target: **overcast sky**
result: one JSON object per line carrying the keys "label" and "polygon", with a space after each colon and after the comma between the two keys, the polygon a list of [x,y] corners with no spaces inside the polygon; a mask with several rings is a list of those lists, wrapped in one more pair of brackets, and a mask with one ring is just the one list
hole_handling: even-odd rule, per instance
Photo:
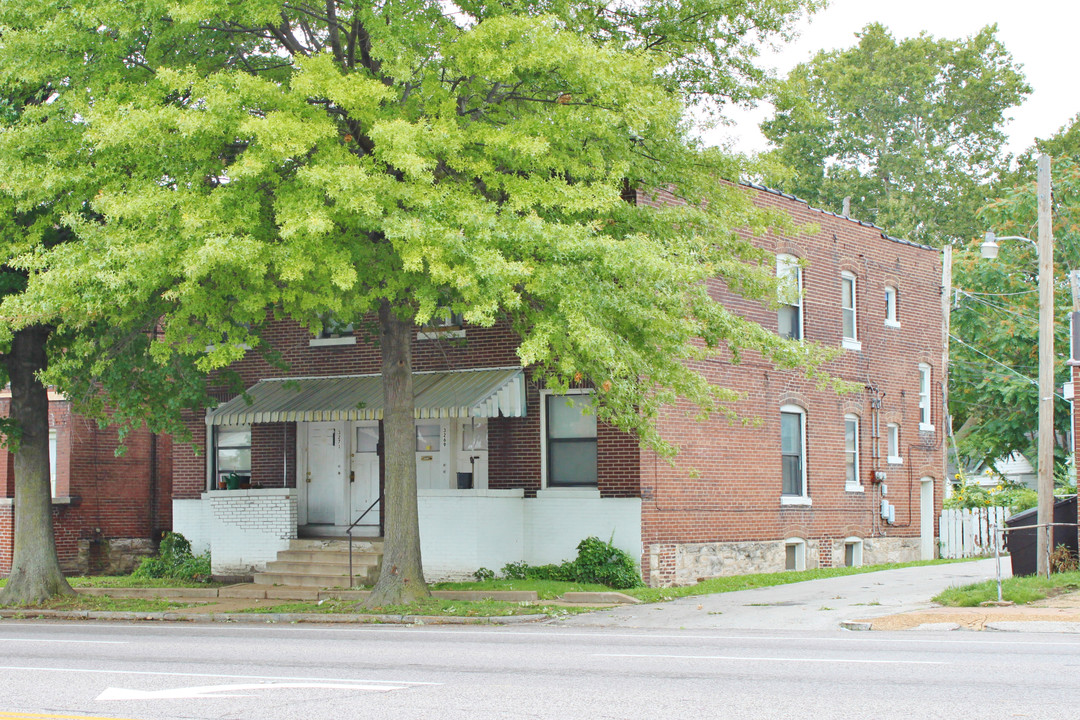
{"label": "overcast sky", "polygon": [[[763,56],[764,63],[775,67],[779,76],[783,76],[795,65],[812,57],[817,51],[851,47],[857,43],[854,34],[870,22],[881,22],[898,38],[916,36],[923,30],[935,37],[956,39],[971,36],[988,24],[998,24],[998,38],[1020,64],[1033,91],[1023,105],[1010,111],[1012,119],[1005,127],[1010,139],[1009,149],[1015,154],[1027,149],[1036,138],[1052,135],[1080,111],[1080,63],[1076,56],[1080,38],[1080,0],[833,0],[828,7],[802,23],[800,37],[777,54]],[[771,107],[763,106],[752,112],[731,113],[737,122],[735,126],[712,131],[706,136],[713,142],[732,141],[734,149],[749,152],[767,149],[767,143],[757,125],[771,114]]]}

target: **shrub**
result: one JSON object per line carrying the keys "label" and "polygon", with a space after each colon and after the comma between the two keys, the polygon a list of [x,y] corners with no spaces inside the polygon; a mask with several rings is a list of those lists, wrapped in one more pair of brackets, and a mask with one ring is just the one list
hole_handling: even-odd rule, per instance
{"label": "shrub", "polygon": [[145,558],[131,575],[135,577],[154,578],[167,578],[200,582],[209,582],[211,574],[211,565],[209,551],[197,556],[192,553],[191,544],[182,534],[170,532],[161,540],[157,556]]}
{"label": "shrub", "polygon": [[578,556],[574,561],[565,561],[558,565],[551,564],[539,566],[532,566],[524,562],[507,563],[502,569],[502,575],[507,579],[526,579],[597,583],[616,589],[625,589],[643,586],[635,561],[626,553],[609,542],[602,541],[595,537],[589,537],[577,544]]}
{"label": "shrub", "polygon": [[495,579],[495,572],[485,567],[481,567],[474,572],[473,575],[476,580],[480,582],[489,581]]}

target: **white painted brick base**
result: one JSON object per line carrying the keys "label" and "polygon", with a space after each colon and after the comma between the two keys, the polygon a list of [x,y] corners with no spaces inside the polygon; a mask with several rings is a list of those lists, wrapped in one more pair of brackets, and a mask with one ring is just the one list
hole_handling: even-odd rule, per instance
{"label": "white painted brick base", "polygon": [[216,575],[249,575],[266,569],[267,562],[276,559],[278,551],[288,548],[290,540],[297,537],[297,498],[295,489],[263,489],[212,491],[203,493],[201,500],[174,500],[174,529],[184,534],[192,543],[193,551],[200,552],[208,547],[211,551],[212,572]]}

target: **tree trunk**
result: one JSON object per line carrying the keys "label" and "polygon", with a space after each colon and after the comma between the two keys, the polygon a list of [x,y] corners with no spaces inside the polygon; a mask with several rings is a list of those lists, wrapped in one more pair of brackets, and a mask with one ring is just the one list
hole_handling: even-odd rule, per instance
{"label": "tree trunk", "polygon": [[383,456],[385,470],[384,493],[385,524],[383,561],[379,578],[365,605],[372,608],[412,602],[430,595],[423,577],[420,546],[417,498],[415,440],[414,399],[411,354],[412,322],[398,317],[389,303],[384,300],[379,311],[380,343],[385,407],[383,421],[385,446]]}
{"label": "tree trunk", "polygon": [[48,394],[36,375],[46,367],[45,345],[51,329],[43,326],[31,326],[15,333],[10,353],[4,359],[11,387],[10,417],[17,422],[21,432],[14,458],[15,491],[14,508],[14,547],[12,569],[6,586],[0,594],[0,604],[37,604],[55,595],[74,594],[60,570],[53,531],[49,457]]}

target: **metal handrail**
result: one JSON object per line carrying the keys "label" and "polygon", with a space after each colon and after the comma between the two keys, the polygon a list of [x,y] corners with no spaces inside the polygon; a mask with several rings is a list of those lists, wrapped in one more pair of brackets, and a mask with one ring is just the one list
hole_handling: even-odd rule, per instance
{"label": "metal handrail", "polygon": [[353,561],[353,544],[352,531],[371,510],[384,499],[381,493],[376,500],[362,513],[352,523],[347,529],[346,532],[348,538],[349,556],[349,576],[350,582],[349,587],[352,588],[354,584]]}

